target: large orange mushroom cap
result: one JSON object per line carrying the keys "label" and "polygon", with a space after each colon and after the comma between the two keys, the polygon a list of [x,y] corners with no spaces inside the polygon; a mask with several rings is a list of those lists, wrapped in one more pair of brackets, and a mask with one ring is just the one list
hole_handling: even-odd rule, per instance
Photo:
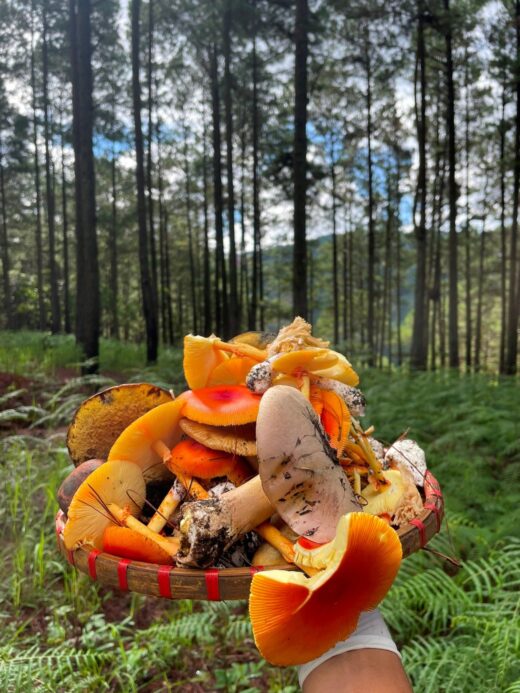
{"label": "large orange mushroom cap", "polygon": [[198,389],[188,393],[182,412],[183,416],[199,423],[210,424],[217,426],[241,425],[255,421],[257,417],[261,396],[253,393],[246,386],[236,385],[216,386]]}
{"label": "large orange mushroom cap", "polygon": [[103,535],[103,550],[113,555],[134,560],[157,564],[172,564],[172,557],[165,549],[148,537],[130,528],[116,525],[108,525],[105,529]]}
{"label": "large orange mushroom cap", "polygon": [[161,440],[169,450],[181,439],[182,432],[178,424],[181,417],[183,407],[189,392],[185,392],[171,402],[156,407],[139,418],[128,426],[119,436],[110,450],[108,461],[115,460],[123,460],[135,463],[140,466],[146,481],[171,477],[170,473],[164,465],[160,454],[155,449],[156,444]]}
{"label": "large orange mushroom cap", "polygon": [[227,452],[214,450],[194,440],[187,438],[176,445],[171,452],[171,459],[165,463],[171,466],[172,471],[179,469],[190,476],[202,479],[212,479],[217,477],[230,475],[237,478],[233,473],[235,469],[238,474],[239,484],[254,474],[238,456]]}
{"label": "large orange mushroom cap", "polygon": [[313,557],[307,564],[325,568],[309,579],[300,573],[275,570],[256,574],[252,579],[249,609],[256,645],[264,658],[276,666],[287,666],[305,663],[319,656],[352,633],[356,627],[361,612],[375,608],[387,593],[399,569],[402,553],[402,547],[397,533],[379,518],[361,513],[351,513],[340,518],[334,540],[312,551]]}

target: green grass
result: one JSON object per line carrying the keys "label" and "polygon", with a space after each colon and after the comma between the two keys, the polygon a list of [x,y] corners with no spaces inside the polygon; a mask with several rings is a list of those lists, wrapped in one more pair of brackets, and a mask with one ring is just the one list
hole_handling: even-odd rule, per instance
{"label": "green grass", "polygon": [[[105,590],[68,566],[56,551],[53,524],[56,488],[70,469],[63,434],[54,428],[65,423],[75,398],[81,398],[83,388],[101,386],[103,379],[88,383],[81,379],[60,388],[48,381],[47,397],[33,403],[49,416],[33,430],[11,428],[1,442],[0,524],[3,532],[0,560],[0,690],[85,691],[190,691],[192,684],[209,691],[267,691],[289,693],[299,690],[294,669],[276,669],[262,660],[254,648],[245,603],[170,602]],[[520,496],[518,483],[520,454],[517,432],[519,391],[513,381],[500,381],[485,377],[460,377],[447,374],[402,375],[368,372],[362,378],[369,405],[367,419],[376,426],[376,435],[389,442],[406,429],[426,448],[429,465],[445,490],[450,528],[432,543],[441,552],[463,558],[463,568],[451,578],[442,560],[423,552],[408,558],[382,608],[403,653],[405,665],[418,693],[495,691],[505,693],[520,691],[520,543],[518,537]],[[145,373],[146,378],[172,381],[179,371],[179,353],[163,356],[157,369]],[[36,436],[43,424],[48,426],[46,437]]]}

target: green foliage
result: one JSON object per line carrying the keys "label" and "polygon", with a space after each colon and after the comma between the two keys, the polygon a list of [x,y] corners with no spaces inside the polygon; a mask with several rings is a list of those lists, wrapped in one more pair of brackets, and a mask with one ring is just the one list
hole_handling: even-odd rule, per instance
{"label": "green foliage", "polygon": [[[245,602],[173,602],[108,591],[66,565],[56,551],[53,525],[56,489],[70,469],[62,433],[51,430],[47,437],[15,434],[0,440],[3,482],[0,488],[0,521],[4,538],[0,551],[0,689],[8,691],[123,691],[182,690],[196,684],[207,691],[264,691],[295,693],[298,689],[295,669],[278,669],[263,661],[255,650]],[[449,526],[431,544],[436,550],[463,558],[462,570],[452,578],[441,560],[423,551],[407,559],[381,609],[402,651],[404,663],[417,691],[470,693],[481,691],[520,692],[520,541],[516,538],[518,523],[518,447],[515,440],[517,387],[481,376],[464,378],[432,374],[415,376],[369,372],[364,375],[371,419],[382,439],[391,440],[408,427],[427,450],[430,467],[441,483],[447,500]],[[79,378],[51,395],[52,406],[65,417],[68,405],[86,383]],[[160,367],[177,373],[179,354],[166,354]],[[33,404],[47,410],[50,399]],[[44,422],[52,427],[59,417]],[[90,386],[103,386],[101,379]]]}

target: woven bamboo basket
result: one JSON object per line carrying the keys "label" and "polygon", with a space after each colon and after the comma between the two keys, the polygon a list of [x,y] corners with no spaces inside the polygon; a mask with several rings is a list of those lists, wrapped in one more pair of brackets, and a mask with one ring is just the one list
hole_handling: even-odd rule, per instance
{"label": "woven bamboo basket", "polygon": [[[62,535],[64,524],[64,514],[60,511],[56,518],[56,531],[59,550],[72,566],[108,587],[171,599],[226,600],[248,599],[252,576],[257,572],[277,568],[277,566],[259,566],[239,568],[213,568],[204,570],[180,568],[172,566],[151,564],[125,559],[87,547],[82,547],[74,551],[68,551],[65,547]],[[424,509],[420,516],[398,530],[403,550],[403,557],[408,556],[425,546],[440,529],[444,511],[443,497],[438,482],[428,470],[425,477],[424,490]],[[297,567],[278,566],[286,570],[297,570]]]}

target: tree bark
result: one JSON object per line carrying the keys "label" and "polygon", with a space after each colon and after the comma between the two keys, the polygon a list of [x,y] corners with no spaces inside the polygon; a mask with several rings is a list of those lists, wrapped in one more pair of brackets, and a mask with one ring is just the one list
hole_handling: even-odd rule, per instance
{"label": "tree bark", "polygon": [[499,373],[505,374],[505,356],[506,336],[507,314],[507,286],[506,282],[507,274],[507,242],[505,220],[505,175],[506,167],[505,158],[506,128],[507,128],[505,116],[506,100],[506,78],[504,74],[502,84],[501,118],[499,126],[500,132],[500,150],[499,159],[500,181],[500,244],[501,249],[500,264],[501,311],[500,339],[499,352]]}
{"label": "tree bark", "polygon": [[294,118],[293,169],[294,238],[293,253],[293,313],[307,319],[308,313],[307,290],[307,250],[306,227],[307,168],[307,137],[306,133],[307,115],[307,70],[308,48],[308,0],[296,0],[295,26],[294,30],[295,44],[295,57],[294,80],[295,87]]}
{"label": "tree bark", "polygon": [[257,325],[260,279],[261,235],[260,209],[259,194],[260,190],[259,171],[259,130],[260,124],[258,98],[258,60],[256,44],[257,30],[257,13],[256,0],[254,2],[252,61],[252,80],[253,84],[252,105],[252,138],[253,160],[252,178],[253,188],[253,243],[252,264],[251,297],[248,315],[248,330],[255,330]]}
{"label": "tree bark", "polygon": [[64,285],[63,289],[64,299],[64,329],[66,334],[72,333],[72,325],[70,301],[70,273],[69,250],[68,225],[67,187],[65,168],[64,141],[63,126],[60,122],[61,163],[62,213],[62,231],[63,253],[63,271]]}
{"label": "tree bark", "polygon": [[206,120],[204,117],[203,146],[203,168],[202,172],[203,178],[203,204],[204,226],[203,259],[203,286],[204,308],[204,334],[207,336],[211,335],[212,327],[211,293],[210,268],[209,227],[209,205],[208,182],[207,159],[207,133]]}
{"label": "tree bark", "polygon": [[146,72],[147,78],[147,146],[146,181],[147,199],[146,206],[148,218],[148,228],[147,233],[149,240],[149,248],[152,286],[154,297],[154,301],[158,311],[158,281],[157,258],[155,225],[153,193],[153,156],[152,152],[153,140],[153,50],[154,25],[153,0],[148,0],[148,26],[147,59],[147,68]]}
{"label": "tree bark", "polygon": [[73,107],[73,135],[75,162],[76,234],[77,241],[76,266],[77,285],[76,296],[76,338],[88,361],[82,371],[95,373],[98,369],[100,322],[100,305],[98,252],[96,230],[95,179],[92,143],[93,119],[91,51],[90,0],[69,0]]}
{"label": "tree bark", "polygon": [[139,73],[140,69],[140,0],[132,0],[131,7],[131,43],[132,65],[132,85],[136,164],[137,209],[139,246],[139,258],[143,309],[146,328],[147,356],[147,363],[156,363],[158,352],[158,336],[157,309],[153,286],[153,278],[150,271],[149,242],[146,214],[144,155],[141,115],[141,90]]}
{"label": "tree bark", "polygon": [[185,198],[186,218],[188,242],[188,255],[190,274],[190,293],[192,313],[191,328],[194,334],[198,334],[197,290],[196,290],[197,274],[195,260],[193,238],[191,201],[191,180],[189,164],[187,134],[186,127],[184,127],[184,140],[183,147],[185,178]]}
{"label": "tree bark", "polygon": [[[427,242],[426,217],[427,175],[426,144],[427,138],[426,103],[426,78],[425,55],[424,26],[424,5],[422,0],[418,0],[417,9],[417,46],[416,69],[418,66],[420,87],[420,116],[417,105],[417,79],[414,80],[416,125],[419,155],[419,164],[416,193],[414,205],[414,217],[416,244],[416,268],[414,314],[410,361],[411,368],[417,370],[426,370],[427,364],[427,352],[428,338],[426,277],[427,273]],[[419,202],[419,225],[415,221],[415,208]]]}
{"label": "tree bark", "polygon": [[445,18],[446,23],[445,34],[446,56],[446,78],[447,100],[446,124],[448,139],[448,181],[449,203],[449,297],[448,332],[449,364],[450,368],[459,368],[458,309],[458,245],[456,225],[457,215],[457,185],[455,176],[456,168],[455,102],[453,74],[452,39],[452,19],[450,9],[450,0],[444,0]]}
{"label": "tree bark", "polygon": [[467,371],[471,371],[472,359],[472,320],[471,297],[471,244],[469,190],[470,160],[470,124],[469,101],[469,91],[468,54],[466,48],[465,63],[465,165],[466,220],[465,227],[465,320],[466,324],[465,345],[465,362]]}
{"label": "tree bark", "polygon": [[337,347],[339,343],[339,298],[338,275],[338,255],[337,232],[337,202],[336,177],[334,155],[335,157],[334,148],[333,136],[331,132],[330,161],[330,171],[332,187],[331,191],[332,199],[332,225],[333,229],[332,238],[332,272],[333,294],[333,325],[334,343]]}

